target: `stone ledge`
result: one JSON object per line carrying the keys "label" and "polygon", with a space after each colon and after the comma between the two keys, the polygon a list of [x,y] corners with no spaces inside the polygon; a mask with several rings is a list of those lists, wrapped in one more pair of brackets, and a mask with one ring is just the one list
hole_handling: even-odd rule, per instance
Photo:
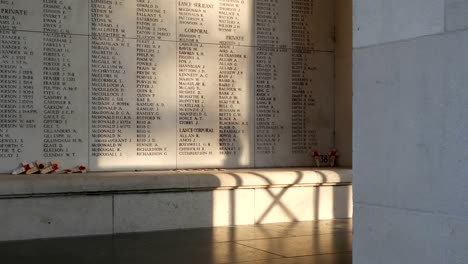
{"label": "stone ledge", "polygon": [[59,174],[37,175],[0,175],[0,198],[9,198],[39,196],[89,194],[101,194],[147,192],[189,191],[223,189],[262,188],[334,185],[352,185],[352,170],[348,168],[276,168],[274,169],[246,169],[224,170],[187,170],[140,172],[93,172],[85,174]]}

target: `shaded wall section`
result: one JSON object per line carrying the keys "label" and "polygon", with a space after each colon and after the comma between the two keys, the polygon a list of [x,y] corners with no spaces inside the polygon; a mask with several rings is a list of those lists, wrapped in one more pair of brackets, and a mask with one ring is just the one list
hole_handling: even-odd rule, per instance
{"label": "shaded wall section", "polygon": [[335,147],[338,149],[340,156],[337,163],[341,166],[352,167],[352,0],[336,0],[335,3],[335,87]]}

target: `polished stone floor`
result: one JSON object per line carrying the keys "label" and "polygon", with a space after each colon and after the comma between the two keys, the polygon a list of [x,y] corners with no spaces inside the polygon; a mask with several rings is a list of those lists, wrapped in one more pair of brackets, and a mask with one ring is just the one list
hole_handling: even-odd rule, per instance
{"label": "polished stone floor", "polygon": [[273,224],[250,226],[225,227],[157,232],[106,236],[37,240],[0,243],[0,262],[5,264],[28,263],[66,264],[71,263],[94,263],[98,264],[113,263],[145,264],[182,263],[200,263],[204,264],[217,263],[282,264],[352,264],[352,220],[335,220],[333,221],[321,221]]}

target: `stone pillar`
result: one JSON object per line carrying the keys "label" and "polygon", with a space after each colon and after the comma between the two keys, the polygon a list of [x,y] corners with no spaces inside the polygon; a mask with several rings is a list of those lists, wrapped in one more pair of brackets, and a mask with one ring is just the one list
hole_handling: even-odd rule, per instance
{"label": "stone pillar", "polygon": [[465,263],[468,257],[468,187],[466,175],[468,171],[468,18],[468,0],[353,0],[353,21],[353,103],[354,127],[353,131],[355,210],[354,263],[362,264],[389,263]]}

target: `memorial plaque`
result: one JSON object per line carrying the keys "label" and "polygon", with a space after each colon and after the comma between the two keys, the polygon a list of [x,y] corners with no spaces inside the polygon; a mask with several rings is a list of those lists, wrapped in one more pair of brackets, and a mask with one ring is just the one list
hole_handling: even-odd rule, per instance
{"label": "memorial plaque", "polygon": [[86,143],[88,139],[88,89],[87,58],[81,54],[88,52],[86,36],[49,33],[43,33],[42,79],[43,99],[42,103],[43,113],[42,117],[43,137],[43,144],[42,155],[44,160],[60,160],[64,166],[75,166],[79,164],[86,164],[88,160]]}
{"label": "memorial plaque", "polygon": [[[176,41],[176,22],[177,18],[176,13],[176,9],[177,1],[157,0],[136,0],[136,35],[131,34],[130,36],[134,36],[137,38],[147,38],[159,40]],[[131,3],[133,1],[127,1]]]}
{"label": "memorial plaque", "polygon": [[88,1],[64,0],[37,0],[33,1],[29,0],[2,0],[0,3],[0,28],[5,29],[3,28],[25,31],[48,32],[85,35],[88,31]]}
{"label": "memorial plaque", "polygon": [[87,163],[88,156],[86,144],[88,132],[88,88],[88,72],[87,59],[82,56],[87,53],[87,36],[79,35],[87,32],[86,25],[88,19],[86,13],[78,18],[73,12],[88,9],[87,5],[76,4],[72,1],[43,1],[37,2],[21,1],[0,1],[0,16],[2,28],[0,35],[0,111],[1,115],[0,136],[0,167],[3,172],[17,167],[22,160],[59,160],[68,167],[79,163]]}
{"label": "memorial plaque", "polygon": [[280,164],[289,164],[291,153],[290,149],[291,143],[291,94],[290,90],[291,82],[289,69],[291,68],[291,50],[285,48],[263,47],[256,47],[256,82],[255,93],[256,107],[255,130],[255,165],[260,167],[275,166],[280,166]]}
{"label": "memorial plaque", "polygon": [[307,53],[309,50],[329,51],[334,50],[334,1],[326,0],[291,0],[291,43],[291,47],[295,49],[305,49]]}
{"label": "memorial plaque", "polygon": [[293,160],[290,164],[293,166],[299,166],[303,164],[311,164],[310,158],[314,150],[317,150],[324,154],[328,153],[333,145],[333,139],[334,123],[334,83],[333,79],[334,71],[334,55],[330,52],[316,52],[304,53],[292,52],[291,67],[291,119],[292,123],[291,138],[291,149]]}
{"label": "memorial plaque", "polygon": [[175,9],[176,1],[154,0],[90,0],[91,5],[90,10],[90,19],[89,24],[91,33],[96,35],[123,38],[150,38],[160,40],[175,40]]}
{"label": "memorial plaque", "polygon": [[198,167],[229,167],[252,166],[252,134],[249,129],[249,123],[253,121],[253,103],[252,74],[248,69],[253,59],[253,48],[225,45],[216,45],[185,42],[179,42],[178,47],[178,155],[177,162],[179,168]]}
{"label": "memorial plaque", "polygon": [[96,171],[142,170],[186,168],[219,168],[297,166],[313,165],[312,151],[318,150],[324,153],[333,147],[333,69],[334,65],[333,42],[333,0],[182,0],[178,1],[156,0],[0,0],[0,172],[7,172],[16,168],[21,161],[56,160],[68,168],[83,164]]}
{"label": "memorial plaque", "polygon": [[326,154],[333,144],[333,104],[333,69],[334,57],[332,52],[313,52],[305,53],[287,49],[275,48],[264,48],[258,47],[256,53],[256,141],[255,166],[261,167],[294,166],[314,165],[311,158],[314,149]]}
{"label": "memorial plaque", "polygon": [[274,47],[291,48],[291,1],[272,0],[255,0],[255,28],[254,28],[256,35],[256,47]]}
{"label": "memorial plaque", "polygon": [[175,43],[145,39],[110,38],[106,37],[90,36],[90,87],[91,91],[90,110],[90,141],[89,150],[91,170],[135,170],[144,169],[175,168],[175,129],[176,110],[174,106],[176,81],[174,77],[176,68],[175,60],[176,56]]}
{"label": "memorial plaque", "polygon": [[177,23],[178,41],[185,42],[195,42],[216,44],[225,41],[232,42],[238,45],[245,45],[249,46],[253,45],[254,33],[252,29],[252,23],[254,23],[254,0],[207,0],[203,1],[193,0],[182,0],[177,2],[178,19]]}

